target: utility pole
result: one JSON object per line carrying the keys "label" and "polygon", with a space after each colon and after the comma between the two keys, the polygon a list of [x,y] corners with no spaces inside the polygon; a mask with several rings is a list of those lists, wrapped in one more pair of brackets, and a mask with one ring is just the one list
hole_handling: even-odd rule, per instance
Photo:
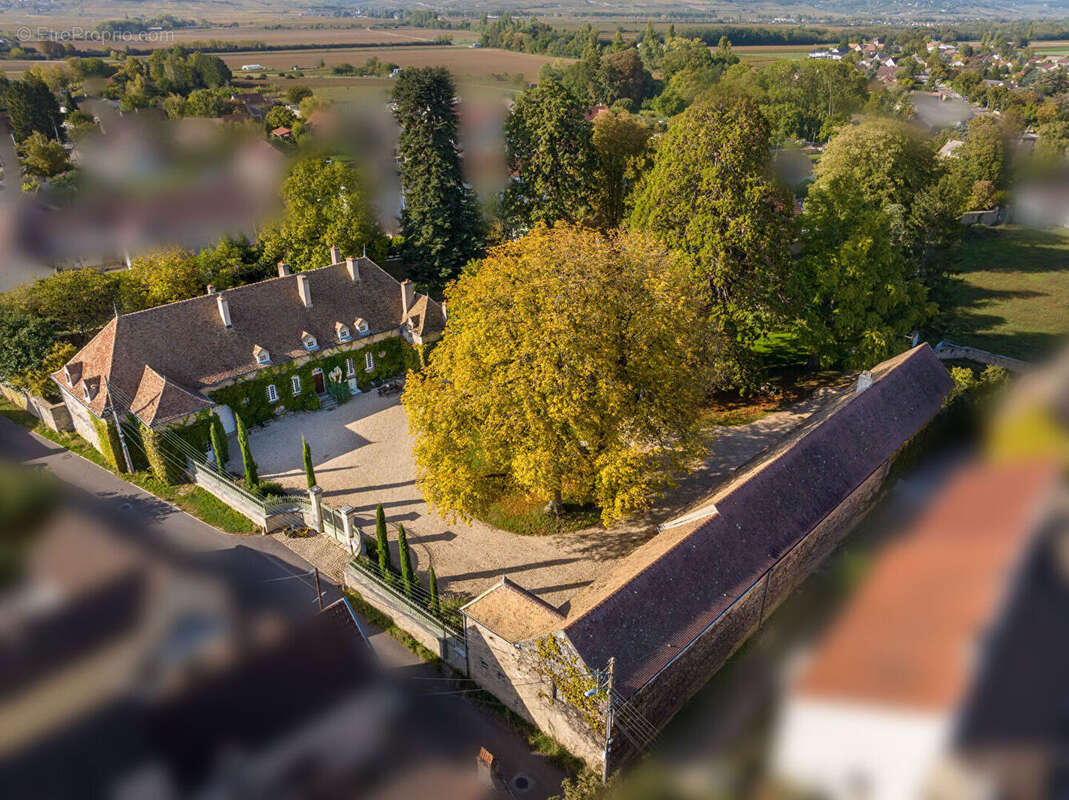
{"label": "utility pole", "polygon": [[615,658],[610,656],[607,666],[607,673],[606,690],[607,700],[605,740],[605,744],[603,762],[603,783],[608,781],[609,775],[609,760],[610,748],[612,740],[613,708],[614,674]]}
{"label": "utility pole", "polygon": [[107,396],[105,399],[110,409],[112,417],[120,442],[125,462],[128,472],[132,474],[135,470],[133,464],[126,442],[122,427],[120,424],[113,400],[113,396],[110,389],[110,381],[105,377],[105,385]]}
{"label": "utility pole", "polygon": [[320,587],[320,580],[318,567],[314,568],[315,584],[317,598],[318,608],[321,612],[323,609],[322,595]]}

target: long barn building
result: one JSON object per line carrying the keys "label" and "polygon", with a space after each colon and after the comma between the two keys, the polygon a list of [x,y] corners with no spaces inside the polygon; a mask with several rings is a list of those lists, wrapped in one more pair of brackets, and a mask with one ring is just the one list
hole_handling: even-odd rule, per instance
{"label": "long barn building", "polygon": [[898,451],[938,413],[952,386],[945,369],[926,344],[880,364],[861,377],[856,390],[807,420],[787,441],[662,527],[660,533],[571,600],[566,609],[556,609],[507,578],[464,607],[469,675],[515,711],[547,732],[596,769],[611,773],[636,754],[709,679],[784,598],[830,554],[871,506]]}

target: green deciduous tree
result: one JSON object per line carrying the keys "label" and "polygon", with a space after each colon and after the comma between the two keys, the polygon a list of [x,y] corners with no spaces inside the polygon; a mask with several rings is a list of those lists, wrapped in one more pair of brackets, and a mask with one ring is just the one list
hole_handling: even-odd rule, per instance
{"label": "green deciduous tree", "polygon": [[311,488],[317,485],[310,447],[304,435],[302,433],[302,456],[304,469],[306,477],[307,487]]}
{"label": "green deciduous tree", "polygon": [[200,294],[204,288],[200,281],[198,265],[189,252],[174,247],[139,256],[132,261],[130,270],[121,274],[121,288],[122,308],[126,313],[191,298]]}
{"label": "green deciduous tree", "polygon": [[906,348],[909,333],[931,315],[924,285],[914,275],[913,267],[895,240],[889,215],[843,178],[813,187],[808,196],[801,222],[803,253],[791,275],[802,320],[802,338],[824,365],[843,364],[851,368],[866,368]]}
{"label": "green deciduous tree", "polygon": [[104,273],[91,269],[62,271],[14,289],[6,295],[7,304],[35,316],[52,321],[59,331],[73,334],[83,341],[91,335],[113,315],[115,305],[119,298],[119,282],[115,274]]}
{"label": "green deciduous tree", "polygon": [[309,155],[298,160],[289,170],[280,191],[284,208],[282,216],[266,229],[262,238],[265,262],[273,264],[285,259],[296,271],[312,269],[326,265],[330,246],[337,245],[344,255],[360,255],[366,244],[368,256],[381,261],[385,255],[385,243],[370,193],[362,176],[354,165],[324,155]]}
{"label": "green deciduous tree", "polygon": [[417,281],[439,287],[457,275],[465,264],[483,252],[485,227],[474,192],[465,185],[458,145],[458,120],[454,104],[456,89],[449,71],[442,67],[407,68],[400,73],[394,88],[395,117],[401,129],[398,146],[405,203],[401,216],[402,241],[401,256]]}
{"label": "green deciduous tree", "polygon": [[257,467],[251,451],[246,427],[240,415],[235,414],[237,439],[242,458],[246,485],[250,490],[255,490],[259,484]]}
{"label": "green deciduous tree", "polygon": [[673,120],[657,144],[654,161],[635,197],[631,221],[633,228],[655,232],[668,248],[686,253],[693,261],[703,288],[694,299],[704,312],[719,346],[717,382],[721,386],[748,387],[757,378],[748,354],[751,346],[768,328],[769,320],[777,317],[784,300],[781,292],[790,266],[789,246],[792,230],[792,199],[771,176],[769,126],[752,101],[738,97],[701,101]]}
{"label": "green deciduous tree", "polygon": [[44,320],[26,313],[12,310],[0,310],[0,380],[16,386],[21,375],[40,366],[52,349],[56,334],[54,326]]}
{"label": "green deciduous tree", "polygon": [[630,48],[604,54],[601,58],[598,75],[598,81],[600,85],[602,102],[611,105],[619,101],[627,101],[631,107],[637,109],[649,94],[653,83],[652,77],[645,67],[637,50]]}
{"label": "green deciduous tree", "polygon": [[225,472],[229,457],[228,445],[221,421],[218,416],[213,412],[210,418],[210,434],[211,444],[216,460],[216,465],[220,472]]}
{"label": "green deciduous tree", "polygon": [[463,274],[447,293],[451,323],[424,372],[410,375],[403,401],[416,437],[415,453],[424,497],[438,509],[465,517],[481,514],[504,492],[521,492],[557,508],[562,502],[597,503],[606,522],[650,503],[657,489],[696,452],[698,411],[707,383],[706,330],[693,296],[690,266],[668,255],[652,236],[617,232],[605,234],[561,224],[552,229],[540,225],[524,238],[495,248],[476,270]]}
{"label": "green deciduous tree", "polygon": [[597,158],[596,179],[597,192],[593,195],[594,219],[600,227],[611,228],[619,226],[627,210],[627,201],[635,185],[647,166],[651,131],[645,121],[626,112],[602,111],[595,119],[593,125],[593,143]]}
{"label": "green deciduous tree", "polygon": [[513,230],[523,230],[539,222],[551,223],[557,221],[582,222],[590,215],[593,176],[596,160],[592,142],[592,126],[584,117],[585,105],[556,80],[549,80],[524,92],[518,99],[507,121],[505,134],[507,163],[515,178],[506,189],[503,200],[504,213]]}
{"label": "green deciduous tree", "polygon": [[20,159],[26,173],[38,177],[47,179],[66,171],[71,165],[66,151],[61,142],[49,138],[35,130],[23,141],[19,148]]}

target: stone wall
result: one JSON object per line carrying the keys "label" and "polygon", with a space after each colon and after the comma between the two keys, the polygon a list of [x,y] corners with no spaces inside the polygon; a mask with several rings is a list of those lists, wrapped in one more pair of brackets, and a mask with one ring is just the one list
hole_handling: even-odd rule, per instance
{"label": "stone wall", "polygon": [[346,587],[356,592],[368,603],[391,618],[399,626],[415,638],[418,642],[459,672],[468,674],[468,652],[463,641],[459,636],[428,613],[422,613],[413,607],[407,600],[359,569],[350,566],[343,572],[343,581]]}
{"label": "stone wall", "polygon": [[967,360],[982,364],[998,366],[1015,373],[1022,373],[1028,371],[1032,365],[1024,361],[973,347],[953,344],[945,341],[940,341],[934,349],[935,354],[942,360]]}
{"label": "stone wall", "polygon": [[[626,726],[626,716],[638,716],[660,730],[748,638],[774,610],[842,541],[870,509],[876,498],[889,469],[889,460],[872,474],[820,523],[760,577],[704,632],[646,684],[629,702],[627,713],[620,715],[621,725]],[[608,771],[614,771],[636,755],[638,750],[623,730],[619,736],[614,732]]]}
{"label": "stone wall", "polygon": [[[468,675],[481,687],[490,692],[512,710],[563,745],[567,750],[600,772],[604,761],[604,734],[593,730],[584,716],[562,698],[557,696],[551,680],[539,673],[533,642],[512,643],[466,616],[465,629],[468,657]],[[566,639],[561,637],[563,647],[571,648]]]}
{"label": "stone wall", "polygon": [[98,437],[96,427],[94,423],[95,415],[65,389],[60,388],[64,399],[64,403],[69,413],[74,430],[84,439],[99,451],[103,452]]}
{"label": "stone wall", "polygon": [[48,427],[56,432],[74,430],[70,413],[63,402],[54,403],[21,390],[0,383],[0,393],[13,403],[39,419]]}

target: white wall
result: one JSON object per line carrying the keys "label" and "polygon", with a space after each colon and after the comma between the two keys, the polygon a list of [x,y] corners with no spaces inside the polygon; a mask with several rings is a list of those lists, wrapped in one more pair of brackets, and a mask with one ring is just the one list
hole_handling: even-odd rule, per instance
{"label": "white wall", "polygon": [[923,787],[930,772],[942,755],[950,732],[949,714],[917,712],[873,705],[854,704],[795,696],[786,703],[779,721],[773,748],[771,766],[774,774],[793,784],[818,792],[823,796],[856,800],[907,800],[924,797]]}

